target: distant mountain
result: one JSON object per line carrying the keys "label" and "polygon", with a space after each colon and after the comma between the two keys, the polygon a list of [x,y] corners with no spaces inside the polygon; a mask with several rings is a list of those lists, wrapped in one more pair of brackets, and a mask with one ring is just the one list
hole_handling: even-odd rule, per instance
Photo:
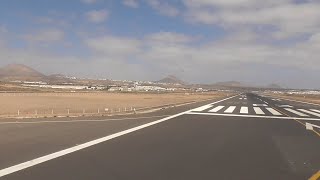
{"label": "distant mountain", "polygon": [[0,69],[0,79],[5,80],[19,80],[36,81],[40,81],[45,79],[46,77],[45,75],[27,66],[20,64],[10,64],[1,68]]}
{"label": "distant mountain", "polygon": [[277,84],[273,83],[268,85],[267,84],[266,88],[275,89],[282,89],[283,87]]}
{"label": "distant mountain", "polygon": [[249,85],[236,81],[227,81],[225,82],[220,82],[213,84],[217,86],[230,87],[248,87]]}
{"label": "distant mountain", "polygon": [[182,84],[180,85],[186,84],[186,83],[175,76],[174,75],[170,75],[158,81],[156,81],[156,83],[160,83],[173,84]]}

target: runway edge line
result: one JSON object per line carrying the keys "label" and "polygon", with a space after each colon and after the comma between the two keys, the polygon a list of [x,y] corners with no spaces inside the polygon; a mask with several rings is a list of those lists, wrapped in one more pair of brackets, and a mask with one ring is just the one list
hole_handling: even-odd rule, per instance
{"label": "runway edge line", "polygon": [[[1,177],[17,172],[48,161],[64,156],[83,149],[99,144],[118,137],[137,131],[146,128],[160,123],[177,117],[188,113],[192,111],[193,109],[186,111],[158,120],[145,124],[132,128],[113,134],[94,140],[72,147],[63,150],[47,155],[28,161],[19,164],[0,170],[0,177]],[[221,100],[211,103],[209,104],[215,104],[238,96],[241,94],[238,94],[233,96],[225,98]]]}

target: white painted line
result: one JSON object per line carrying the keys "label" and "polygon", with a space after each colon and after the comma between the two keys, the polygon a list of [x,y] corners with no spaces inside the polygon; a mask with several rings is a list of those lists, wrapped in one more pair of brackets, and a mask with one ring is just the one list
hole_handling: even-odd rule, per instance
{"label": "white painted line", "polygon": [[248,114],[248,107],[243,107],[245,106],[241,107],[240,112],[242,114]]}
{"label": "white painted line", "polygon": [[98,139],[79,145],[60,151],[41,157],[13,166],[10,167],[5,169],[0,170],[0,177],[25,169],[45,162],[74,152],[93,146],[112,139],[131,133],[135,131],[140,130],[153,125],[160,123],[179,116],[185,114],[185,112],[178,114],[149,123],[139,126],[123,131],[114,134]]}
{"label": "white painted line", "polygon": [[320,126],[315,125],[310,123],[306,123],[306,129],[309,130],[313,130],[315,126],[315,128],[320,128]]}
{"label": "white painted line", "polygon": [[261,107],[267,107],[267,105],[265,104],[253,104],[253,106],[255,106],[258,107],[256,106]]}
{"label": "white painted line", "polygon": [[[160,123],[180,116],[189,113],[193,110],[198,109],[196,108],[191,110],[190,110],[174,115],[155,121],[138,126],[130,129],[126,130],[110,135],[101,138],[82,144],[66,149],[47,155],[38,158],[19,164],[0,170],[0,177],[2,177],[13,173],[42,163],[61,157],[72,153],[92,146],[99,144],[118,137],[137,131],[146,128]],[[210,104],[215,104],[235,97],[239,95],[234,95],[236,96],[229,97],[215,102]]]}
{"label": "white painted line", "polygon": [[218,106],[216,107],[211,110],[208,111],[210,112],[217,112],[223,108],[225,107],[223,106]]}
{"label": "white painted line", "polygon": [[88,123],[95,122],[100,122],[117,121],[131,120],[142,119],[156,118],[167,117],[171,115],[163,115],[161,116],[153,116],[129,118],[119,118],[111,119],[91,120],[60,120],[42,121],[18,121],[12,122],[14,121],[8,122],[0,122],[0,125],[13,124],[34,124],[51,123],[77,123],[84,122]]}
{"label": "white painted line", "polygon": [[210,104],[206,105],[205,105],[197,108],[192,111],[198,111],[199,112],[203,111],[212,107],[212,105]]}
{"label": "white painted line", "polygon": [[293,106],[289,105],[278,105],[278,107],[279,107],[286,108],[284,107],[289,108],[293,108]]}
{"label": "white painted line", "polygon": [[283,115],[281,113],[272,108],[269,107],[265,109],[269,110],[268,111],[274,115]]}
{"label": "white painted line", "polygon": [[305,118],[293,117],[277,116],[268,116],[252,115],[236,114],[229,114],[213,113],[201,113],[193,112],[189,112],[185,114],[196,115],[201,115],[218,116],[235,117],[243,117],[256,118],[275,119],[283,119],[290,120],[294,119],[298,120],[313,121],[319,121],[320,123],[320,118]]}
{"label": "white painted line", "polygon": [[312,109],[310,110],[313,111],[320,113],[320,110]]}
{"label": "white painted line", "polygon": [[306,117],[307,117],[309,116],[305,114],[295,110],[288,108],[286,108],[284,109],[290,112],[299,116]]}
{"label": "white painted line", "polygon": [[308,114],[310,114],[315,116],[320,117],[320,114],[318,113],[307,110],[303,109],[298,109],[298,110]]}
{"label": "white painted line", "polygon": [[231,113],[235,110],[236,106],[230,106],[229,108],[224,111],[224,113]]}
{"label": "white painted line", "polygon": [[253,108],[256,114],[260,115],[264,115],[265,113],[260,109],[262,108],[256,107]]}

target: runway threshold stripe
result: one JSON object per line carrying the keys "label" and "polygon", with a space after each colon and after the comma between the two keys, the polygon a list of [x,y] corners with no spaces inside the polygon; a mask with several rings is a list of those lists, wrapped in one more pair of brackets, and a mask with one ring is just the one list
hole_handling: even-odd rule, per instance
{"label": "runway threshold stripe", "polygon": [[274,115],[283,115],[281,113],[277,111],[272,108],[266,108],[268,111]]}
{"label": "runway threshold stripe", "polygon": [[214,116],[218,116],[235,117],[246,117],[255,118],[278,119],[291,119],[310,121],[319,121],[320,123],[320,118],[308,118],[296,117],[278,116],[268,116],[254,115],[236,114],[230,114],[212,113],[208,113],[194,112],[190,112],[185,114],[196,115]]}
{"label": "runway threshold stripe", "polygon": [[217,112],[223,108],[225,107],[223,106],[218,106],[209,111],[210,112]]}
{"label": "runway threshold stripe", "polygon": [[258,107],[254,107],[254,110],[256,114],[260,115],[264,115],[265,113],[261,110],[262,109]]}
{"label": "runway threshold stripe", "polygon": [[298,109],[298,110],[306,113],[309,114],[319,117],[320,117],[320,114],[318,113],[307,110],[303,109]]}
{"label": "runway threshold stripe", "polygon": [[240,112],[242,114],[248,114],[248,107],[243,107],[245,106],[241,107]]}
{"label": "runway threshold stripe", "polygon": [[236,106],[231,106],[223,112],[227,113],[231,113],[235,110]]}
{"label": "runway threshold stripe", "polygon": [[194,111],[199,111],[199,112],[203,111],[212,107],[212,105],[210,104],[208,105],[202,106],[193,110]]}
{"label": "runway threshold stripe", "polygon": [[295,110],[288,108],[286,108],[284,109],[292,113],[302,117],[308,117],[308,115]]}
{"label": "runway threshold stripe", "polygon": [[316,112],[320,113],[320,110],[312,109],[310,110]]}

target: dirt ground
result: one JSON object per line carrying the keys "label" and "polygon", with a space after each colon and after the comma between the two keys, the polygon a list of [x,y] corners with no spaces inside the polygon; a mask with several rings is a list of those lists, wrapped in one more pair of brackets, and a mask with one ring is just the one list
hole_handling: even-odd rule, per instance
{"label": "dirt ground", "polygon": [[120,107],[120,111],[129,110],[132,108],[140,109],[141,108],[151,107],[195,101],[199,101],[214,98],[219,98],[228,94],[223,93],[214,92],[210,93],[172,93],[160,94],[152,93],[154,94],[142,93],[0,93],[0,116],[11,115],[15,115],[19,114],[21,116],[25,115],[44,114],[65,114],[69,112],[70,114],[75,113],[94,113],[108,111],[118,111]]}

